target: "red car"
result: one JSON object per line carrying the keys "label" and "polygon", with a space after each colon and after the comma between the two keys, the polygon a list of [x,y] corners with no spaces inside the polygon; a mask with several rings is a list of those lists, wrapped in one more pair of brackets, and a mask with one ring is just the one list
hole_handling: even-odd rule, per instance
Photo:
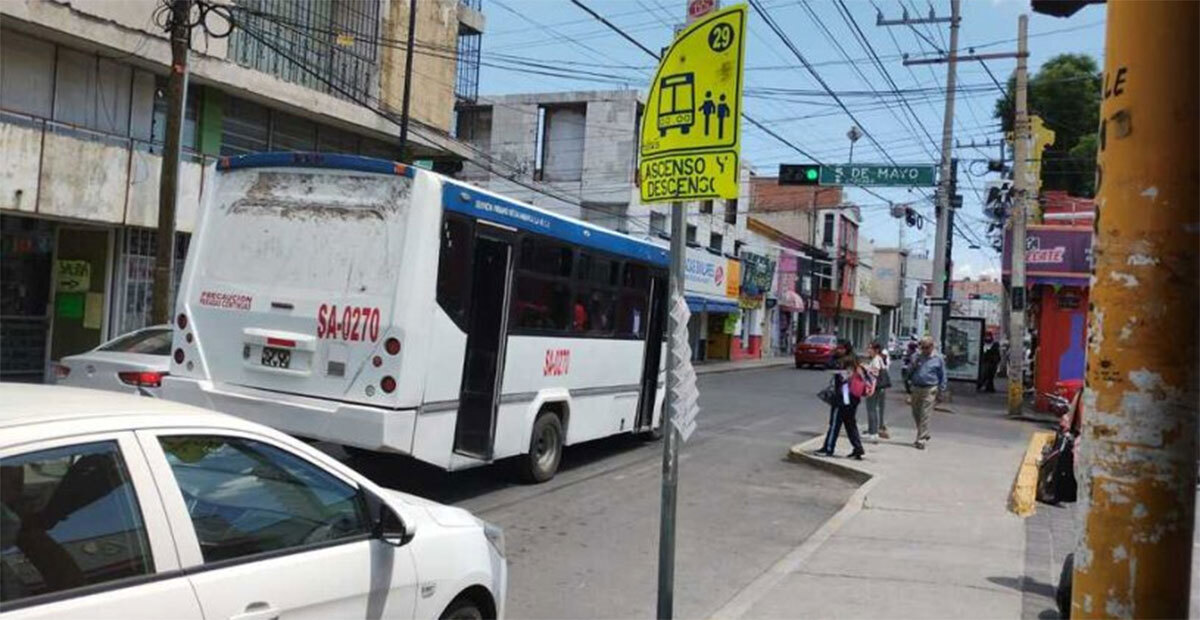
{"label": "red car", "polygon": [[828,368],[834,366],[836,362],[837,337],[833,335],[818,335],[807,336],[804,341],[797,343],[794,352],[795,365],[798,369],[807,366],[815,366]]}

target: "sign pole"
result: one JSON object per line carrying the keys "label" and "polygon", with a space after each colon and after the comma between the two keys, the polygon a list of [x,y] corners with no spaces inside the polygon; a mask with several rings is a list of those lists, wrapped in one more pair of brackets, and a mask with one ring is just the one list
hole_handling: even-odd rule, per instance
{"label": "sign pole", "polygon": [[[661,427],[664,433],[664,445],[662,467],[657,616],[661,620],[667,620],[673,617],[673,589],[675,544],[676,504],[678,480],[678,462],[680,435],[673,422],[680,414],[679,401],[675,393],[675,371],[691,360],[680,359],[681,348],[668,345],[668,363],[666,375],[665,398]],[[675,299],[682,299],[684,295],[684,270],[686,223],[684,202],[671,202],[672,213],[669,278],[669,301],[673,303]],[[669,342],[673,344],[677,334],[686,334],[687,325],[679,321],[675,313],[669,313]]]}

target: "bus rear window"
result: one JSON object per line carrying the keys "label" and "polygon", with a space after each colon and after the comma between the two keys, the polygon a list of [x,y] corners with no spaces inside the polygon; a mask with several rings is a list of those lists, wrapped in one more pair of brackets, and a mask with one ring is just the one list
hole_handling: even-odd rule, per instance
{"label": "bus rear window", "polygon": [[263,172],[260,176],[276,175],[268,182],[262,179],[247,188],[227,188],[229,199],[224,213],[213,219],[216,229],[207,234],[202,261],[205,276],[211,279],[242,284],[367,295],[390,294],[396,279],[403,241],[397,221],[406,215],[412,180],[402,177],[359,177],[307,174],[289,174]]}

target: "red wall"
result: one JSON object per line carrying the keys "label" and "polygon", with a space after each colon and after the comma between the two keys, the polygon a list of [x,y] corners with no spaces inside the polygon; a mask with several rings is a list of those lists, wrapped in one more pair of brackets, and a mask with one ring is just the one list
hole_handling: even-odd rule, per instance
{"label": "red wall", "polygon": [[1082,380],[1084,374],[1088,301],[1088,290],[1081,287],[1060,287],[1058,293],[1049,285],[1040,285],[1041,295],[1037,324],[1039,345],[1036,359],[1034,380],[1037,398],[1037,407],[1042,410],[1046,409],[1042,393],[1053,393],[1056,382],[1066,380]]}
{"label": "red wall", "polygon": [[736,335],[731,337],[730,346],[730,359],[734,361],[748,359],[756,359],[762,357],[762,336],[753,335],[749,337],[749,347],[742,348],[742,339]]}

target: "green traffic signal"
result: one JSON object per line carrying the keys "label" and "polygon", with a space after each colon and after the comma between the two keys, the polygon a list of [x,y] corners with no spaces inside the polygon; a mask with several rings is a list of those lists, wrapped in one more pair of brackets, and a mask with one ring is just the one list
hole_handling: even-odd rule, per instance
{"label": "green traffic signal", "polygon": [[821,166],[818,164],[781,164],[779,170],[779,184],[784,185],[820,185],[820,174]]}

